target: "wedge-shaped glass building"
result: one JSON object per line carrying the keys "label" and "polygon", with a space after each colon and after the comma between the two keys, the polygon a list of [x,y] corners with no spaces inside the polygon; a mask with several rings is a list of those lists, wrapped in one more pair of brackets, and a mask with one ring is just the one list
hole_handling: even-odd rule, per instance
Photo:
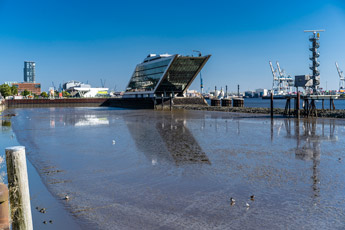
{"label": "wedge-shaped glass building", "polygon": [[159,96],[163,94],[168,95],[173,94],[181,97],[186,91],[203,67],[209,59],[211,55],[197,57],[193,57],[177,55],[170,55],[166,54],[162,55],[150,54],[143,62],[137,65],[126,89],[125,96],[128,97],[138,97],[139,94],[143,97],[152,97],[156,95]]}

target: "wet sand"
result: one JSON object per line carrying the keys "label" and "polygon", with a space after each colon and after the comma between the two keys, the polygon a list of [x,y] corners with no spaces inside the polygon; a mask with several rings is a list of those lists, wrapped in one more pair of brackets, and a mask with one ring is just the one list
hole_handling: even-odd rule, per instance
{"label": "wet sand", "polygon": [[[345,207],[345,158],[344,154],[345,124],[344,120],[321,119],[313,120],[276,119],[272,122],[266,116],[200,111],[181,111],[169,112],[146,110],[127,110],[111,108],[37,108],[12,110],[19,115],[12,118],[13,128],[20,144],[27,147],[29,159],[37,169],[44,182],[57,199],[62,199],[66,193],[71,197],[69,201],[62,203],[77,220],[82,229],[345,229]],[[237,200],[233,206],[230,202],[230,196]],[[250,200],[250,195],[255,195],[254,201]]]}
{"label": "wet sand", "polygon": [[[81,229],[74,218],[70,214],[64,207],[62,202],[56,199],[47,189],[36,170],[27,158],[27,167],[28,171],[29,185],[31,204],[32,215],[33,221],[33,226],[35,230],[48,230],[74,229],[78,230]],[[7,147],[20,145],[19,144],[10,126],[0,126],[0,142],[1,152],[0,157],[5,160],[5,148]],[[6,166],[6,162],[2,161],[0,164],[0,174],[1,182],[7,184]],[[39,212],[43,207],[45,209],[45,213]],[[46,224],[42,223],[46,220]],[[8,118],[5,119],[8,121]]]}

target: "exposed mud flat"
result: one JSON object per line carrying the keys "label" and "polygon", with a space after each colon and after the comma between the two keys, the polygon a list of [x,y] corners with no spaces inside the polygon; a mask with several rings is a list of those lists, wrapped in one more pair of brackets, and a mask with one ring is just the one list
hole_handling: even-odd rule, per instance
{"label": "exposed mud flat", "polygon": [[[283,229],[345,229],[345,208],[345,158],[343,150],[345,146],[345,122],[340,119],[326,119],[300,120],[279,118],[272,121],[264,115],[252,115],[202,111],[176,111],[128,110],[109,108],[43,108],[41,109],[15,109],[18,116],[12,117],[12,124],[19,142],[27,147],[29,159],[38,170],[46,185],[56,198],[61,199],[72,215],[77,218],[83,229]],[[229,201],[232,196],[235,200],[234,205]],[[63,200],[67,193],[69,200]],[[253,194],[255,199],[251,200]]]}

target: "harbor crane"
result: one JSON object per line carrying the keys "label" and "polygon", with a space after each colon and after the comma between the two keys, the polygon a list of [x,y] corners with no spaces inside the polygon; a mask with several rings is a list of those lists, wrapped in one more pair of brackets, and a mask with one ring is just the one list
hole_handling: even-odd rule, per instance
{"label": "harbor crane", "polygon": [[280,65],[278,61],[276,62],[277,68],[277,69],[274,68],[271,61],[269,61],[270,68],[273,76],[272,92],[277,95],[283,95],[288,94],[291,92],[291,88],[293,85],[293,80],[291,76],[290,75],[286,76],[285,73],[285,71],[280,68]]}
{"label": "harbor crane", "polygon": [[275,81],[279,80],[278,79],[276,74],[277,72],[276,68],[275,70],[274,68],[271,61],[269,61],[269,63],[273,77],[273,79],[272,90],[273,90],[275,83]]}
{"label": "harbor crane", "polygon": [[100,78],[102,88],[106,87],[105,86],[105,84],[106,80],[104,79],[105,80],[101,79]]}
{"label": "harbor crane", "polygon": [[339,91],[342,90],[344,90],[345,88],[344,89],[345,83],[345,78],[343,72],[339,67],[337,62],[335,62],[335,63],[339,77]]}

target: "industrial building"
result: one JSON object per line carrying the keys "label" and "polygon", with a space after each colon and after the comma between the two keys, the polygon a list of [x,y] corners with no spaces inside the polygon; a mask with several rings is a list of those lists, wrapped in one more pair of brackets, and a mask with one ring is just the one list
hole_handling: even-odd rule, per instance
{"label": "industrial building", "polygon": [[156,95],[169,95],[173,94],[177,96],[183,96],[186,92],[188,88],[206,63],[211,55],[195,57],[191,56],[184,56],[176,54],[175,55],[163,54],[161,55],[151,54],[146,57],[143,62],[137,65],[131,78],[126,88],[126,91],[123,97],[153,97]]}

